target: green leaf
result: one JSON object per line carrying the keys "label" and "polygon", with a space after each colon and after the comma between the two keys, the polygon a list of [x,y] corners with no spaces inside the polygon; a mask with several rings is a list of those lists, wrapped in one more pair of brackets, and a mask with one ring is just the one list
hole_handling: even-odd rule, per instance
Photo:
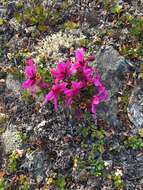
{"label": "green leaf", "polygon": [[120,14],[122,11],[122,5],[118,5],[116,6],[113,8],[112,8],[111,12],[112,10],[112,13],[116,14]]}
{"label": "green leaf", "polygon": [[34,13],[38,15],[41,15],[43,13],[43,9],[42,6],[38,5],[40,6],[36,6],[34,9]]}
{"label": "green leaf", "polygon": [[19,24],[22,20],[22,17],[20,13],[14,13],[14,17]]}
{"label": "green leaf", "polygon": [[42,32],[46,31],[48,28],[48,26],[44,25],[38,25],[37,29]]}

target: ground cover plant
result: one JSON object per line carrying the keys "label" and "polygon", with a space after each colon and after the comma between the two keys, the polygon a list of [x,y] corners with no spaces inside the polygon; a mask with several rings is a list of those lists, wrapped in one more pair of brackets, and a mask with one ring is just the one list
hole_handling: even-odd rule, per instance
{"label": "ground cover plant", "polygon": [[13,1],[7,0],[0,0],[0,7],[0,156],[0,190],[116,190],[143,190],[143,184],[143,90],[143,45],[142,41],[143,23],[143,2],[132,0],[89,0],[85,1],[69,0],[17,0]]}

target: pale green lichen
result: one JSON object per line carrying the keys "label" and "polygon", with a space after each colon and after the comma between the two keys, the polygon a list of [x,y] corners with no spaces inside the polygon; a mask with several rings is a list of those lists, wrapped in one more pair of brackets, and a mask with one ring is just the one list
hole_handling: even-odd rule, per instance
{"label": "pale green lichen", "polygon": [[55,34],[48,36],[47,37],[43,39],[38,42],[37,46],[35,46],[35,51],[31,54],[35,55],[37,61],[38,61],[43,58],[47,58],[51,60],[59,60],[64,58],[62,52],[61,54],[60,49],[61,47],[68,48],[72,47],[74,45],[80,45],[80,41],[86,38],[80,31],[76,30],[73,31],[69,30],[70,31],[62,32],[61,31]]}
{"label": "pale green lichen", "polygon": [[20,148],[22,144],[22,140],[20,132],[16,130],[12,131],[11,129],[7,129],[2,135],[1,140],[2,138],[2,142],[5,148],[5,152],[8,153],[9,153],[17,149],[18,148]]}

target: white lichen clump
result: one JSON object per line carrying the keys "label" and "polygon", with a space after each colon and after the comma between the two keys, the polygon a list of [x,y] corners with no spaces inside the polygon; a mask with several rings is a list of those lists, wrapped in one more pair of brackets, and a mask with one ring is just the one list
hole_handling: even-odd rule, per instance
{"label": "white lichen clump", "polygon": [[45,58],[51,60],[57,60],[65,58],[63,57],[64,55],[60,52],[60,48],[62,47],[67,48],[73,47],[71,46],[80,44],[80,41],[86,38],[85,37],[81,32],[78,31],[76,32],[67,31],[69,32],[61,32],[61,31],[57,33],[52,35],[48,36],[42,40],[38,42],[37,46],[35,48],[35,52],[34,50],[33,55],[36,55],[36,59],[38,62],[41,58]]}
{"label": "white lichen clump", "polygon": [[18,148],[20,148],[22,144],[22,139],[20,133],[17,131],[12,131],[8,129],[2,134],[2,141],[4,145],[5,149],[5,152],[8,153],[9,153],[17,149]]}

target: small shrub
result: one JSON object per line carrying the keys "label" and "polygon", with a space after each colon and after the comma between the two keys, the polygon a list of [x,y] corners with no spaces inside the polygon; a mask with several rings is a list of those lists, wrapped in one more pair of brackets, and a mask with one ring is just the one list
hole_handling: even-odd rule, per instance
{"label": "small shrub", "polygon": [[[42,90],[42,89],[46,89],[50,92],[45,96],[45,102],[52,102],[57,112],[59,104],[66,105],[66,107],[71,107],[74,112],[78,115],[82,114],[85,110],[91,112],[95,118],[96,114],[96,110],[100,103],[105,101],[109,97],[105,87],[101,81],[99,72],[90,66],[89,65],[89,61],[94,61],[94,56],[90,56],[85,58],[83,49],[78,49],[76,52],[75,62],[73,62],[69,59],[66,60],[66,62],[59,62],[56,67],[51,69],[49,74],[38,70],[32,59],[27,60],[27,65],[25,69],[25,74],[27,78],[23,83],[22,86],[25,89],[29,89],[34,96],[37,87]],[[46,81],[46,74],[48,78]],[[44,78],[45,75],[45,80]]]}

